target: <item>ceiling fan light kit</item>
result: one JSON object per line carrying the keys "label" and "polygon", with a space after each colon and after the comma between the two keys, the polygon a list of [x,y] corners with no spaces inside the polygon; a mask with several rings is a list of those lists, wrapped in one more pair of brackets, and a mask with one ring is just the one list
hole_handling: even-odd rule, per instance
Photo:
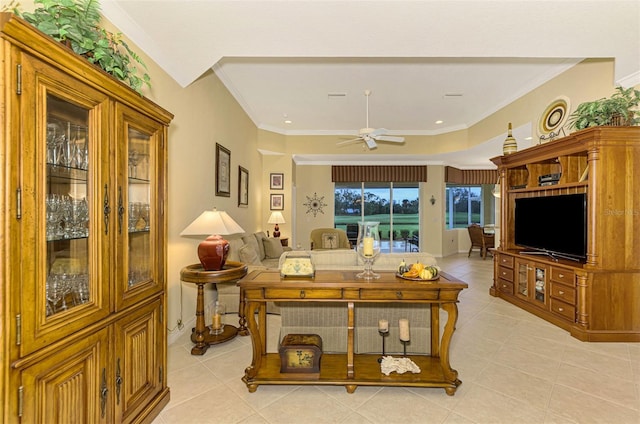
{"label": "ceiling fan light kit", "polygon": [[363,141],[366,146],[371,150],[377,148],[377,142],[380,141],[385,142],[400,143],[404,143],[404,137],[390,136],[386,135],[389,131],[384,128],[371,128],[369,125],[369,97],[372,91],[368,90],[365,90],[364,94],[366,98],[366,127],[359,130],[358,137],[351,139],[339,142],[336,144],[339,146],[350,144]]}

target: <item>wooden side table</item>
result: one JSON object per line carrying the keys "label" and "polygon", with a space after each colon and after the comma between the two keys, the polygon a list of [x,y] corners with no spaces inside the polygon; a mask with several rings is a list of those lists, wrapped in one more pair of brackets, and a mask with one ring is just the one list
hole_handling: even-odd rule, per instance
{"label": "wooden side table", "polygon": [[216,271],[205,271],[200,263],[187,266],[182,269],[180,274],[181,280],[188,283],[197,284],[196,326],[190,338],[195,344],[191,351],[191,355],[203,355],[207,350],[209,346],[227,341],[233,339],[238,333],[238,329],[232,325],[224,324],[224,330],[221,334],[215,335],[210,332],[210,327],[205,325],[204,308],[204,285],[210,283],[214,284],[237,281],[244,277],[247,273],[247,266],[243,263],[231,261],[227,261],[222,270]]}
{"label": "wooden side table", "polygon": [[288,240],[290,239],[286,238],[282,238],[280,239],[282,247],[287,247],[288,245]]}

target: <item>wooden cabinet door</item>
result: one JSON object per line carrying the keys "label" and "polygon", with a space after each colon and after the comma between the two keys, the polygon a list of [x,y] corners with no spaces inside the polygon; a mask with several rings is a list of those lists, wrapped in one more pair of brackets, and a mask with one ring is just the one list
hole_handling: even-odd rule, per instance
{"label": "wooden cabinet door", "polygon": [[14,234],[15,247],[21,246],[12,257],[11,284],[15,299],[15,318],[19,317],[19,356],[22,357],[65,337],[110,314],[109,294],[110,272],[108,237],[110,217],[106,211],[110,201],[108,132],[109,101],[107,97],[41,61],[23,53],[19,60],[22,65],[22,92],[19,105],[22,122],[17,143],[19,177],[15,184],[20,193],[20,210]]}
{"label": "wooden cabinet door", "polygon": [[115,375],[115,386],[114,397],[116,422],[129,422],[136,417],[146,404],[164,388],[166,379],[163,366],[166,355],[166,348],[163,342],[163,327],[161,322],[162,300],[158,299],[153,302],[137,310],[115,323],[114,329],[115,343],[114,371]]}
{"label": "wooden cabinet door", "polygon": [[84,423],[103,423],[112,422],[109,407],[109,398],[111,394],[108,388],[110,377],[107,367],[109,332],[106,328],[59,349],[34,365],[24,369],[21,374],[21,391],[23,399],[21,409],[21,423],[49,423],[53,424]]}
{"label": "wooden cabinet door", "polygon": [[159,293],[164,288],[165,270],[165,224],[164,209],[166,168],[165,157],[166,127],[142,114],[121,104],[116,104],[116,129],[115,133],[118,217],[115,287],[116,310],[120,310]]}

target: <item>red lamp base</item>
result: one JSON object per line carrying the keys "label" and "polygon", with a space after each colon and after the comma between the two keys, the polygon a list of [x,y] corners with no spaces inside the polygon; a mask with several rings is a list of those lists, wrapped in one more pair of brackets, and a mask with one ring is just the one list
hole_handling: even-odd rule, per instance
{"label": "red lamp base", "polygon": [[198,249],[198,256],[205,271],[217,271],[223,269],[229,250],[229,243],[219,235],[212,235],[199,244]]}
{"label": "red lamp base", "polygon": [[276,238],[280,237],[280,233],[278,224],[275,224],[275,227],[273,233],[273,237]]}

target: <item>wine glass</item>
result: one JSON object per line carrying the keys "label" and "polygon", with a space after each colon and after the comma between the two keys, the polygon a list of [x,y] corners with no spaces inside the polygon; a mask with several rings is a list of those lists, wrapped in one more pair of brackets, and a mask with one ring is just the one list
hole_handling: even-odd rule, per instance
{"label": "wine glass", "polygon": [[372,265],[375,259],[379,255],[381,248],[379,229],[379,222],[359,222],[358,225],[357,251],[359,255],[363,260],[365,266],[363,272],[356,275],[357,278],[369,280],[381,278],[380,276],[372,270]]}

